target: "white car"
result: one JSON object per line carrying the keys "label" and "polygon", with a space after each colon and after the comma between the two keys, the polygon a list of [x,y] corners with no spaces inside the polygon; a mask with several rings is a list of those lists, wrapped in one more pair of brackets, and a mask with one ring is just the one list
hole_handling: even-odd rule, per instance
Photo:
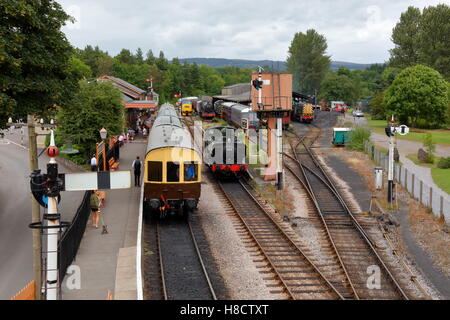
{"label": "white car", "polygon": [[364,117],[364,113],[360,110],[354,110],[352,113],[353,117]]}

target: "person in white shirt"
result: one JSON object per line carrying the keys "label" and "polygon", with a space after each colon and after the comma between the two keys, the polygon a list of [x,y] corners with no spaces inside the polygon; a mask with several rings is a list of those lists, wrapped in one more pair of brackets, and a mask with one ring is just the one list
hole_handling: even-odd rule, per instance
{"label": "person in white shirt", "polygon": [[97,171],[97,160],[95,156],[94,154],[90,161],[91,169],[91,171]]}
{"label": "person in white shirt", "polygon": [[123,145],[123,141],[124,139],[123,135],[119,135],[118,142],[119,140],[119,145],[122,146]]}

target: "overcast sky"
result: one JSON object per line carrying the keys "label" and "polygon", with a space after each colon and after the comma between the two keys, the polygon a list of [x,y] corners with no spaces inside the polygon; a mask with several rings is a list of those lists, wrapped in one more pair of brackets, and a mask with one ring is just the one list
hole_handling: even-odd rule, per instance
{"label": "overcast sky", "polygon": [[418,0],[376,1],[354,0],[217,0],[167,0],[163,1],[145,0],[57,0],[69,14],[76,18],[77,22],[66,26],[63,30],[72,44],[82,48],[89,44],[97,46],[115,56],[123,47],[134,51],[140,46],[144,52],[151,48],[156,56],[162,49],[167,58],[177,57],[182,58],[197,57],[216,58],[285,60],[290,43],[296,32],[304,32],[311,27],[326,37],[328,42],[328,54],[336,61],[363,63],[385,62],[389,56],[388,51],[393,45],[390,39],[392,29],[398,21],[401,13],[411,5],[422,9],[427,6],[443,3],[450,4],[450,0],[430,1]]}

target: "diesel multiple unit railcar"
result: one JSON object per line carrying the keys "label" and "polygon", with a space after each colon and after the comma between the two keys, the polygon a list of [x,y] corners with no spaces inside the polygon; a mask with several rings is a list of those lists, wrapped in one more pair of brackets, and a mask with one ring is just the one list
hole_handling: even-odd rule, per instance
{"label": "diesel multiple unit railcar", "polygon": [[246,172],[248,168],[246,161],[246,151],[245,140],[240,140],[244,137],[238,137],[235,135],[236,129],[230,126],[216,126],[214,127],[210,127],[205,130],[204,138],[205,144],[204,160],[214,173],[223,175],[238,174]]}
{"label": "diesel multiple unit railcar", "polygon": [[198,97],[185,97],[181,99],[181,115],[184,116],[192,116],[194,110],[195,110],[198,99]]}
{"label": "diesel multiple unit railcar", "polygon": [[230,124],[243,129],[259,129],[259,120],[257,116],[256,112],[251,111],[250,107],[245,105],[240,104],[231,102],[224,102],[221,104],[222,108],[222,118]]}
{"label": "diesel multiple unit railcar", "polygon": [[186,216],[191,211],[197,207],[201,192],[201,154],[196,148],[189,133],[183,126],[173,106],[165,103],[161,107],[150,131],[144,166],[144,202],[151,215],[160,217],[170,214],[178,214]]}

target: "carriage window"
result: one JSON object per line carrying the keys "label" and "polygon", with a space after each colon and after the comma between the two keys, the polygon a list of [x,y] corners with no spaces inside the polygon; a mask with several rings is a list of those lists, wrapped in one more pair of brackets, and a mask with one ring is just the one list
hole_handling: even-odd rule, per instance
{"label": "carriage window", "polygon": [[198,179],[198,164],[194,162],[185,162],[184,165],[184,181],[197,181]]}
{"label": "carriage window", "polygon": [[179,170],[180,164],[176,162],[167,162],[167,182],[179,182]]}
{"label": "carriage window", "polygon": [[148,166],[148,180],[150,181],[154,181],[161,182],[162,180],[162,162],[158,161],[149,161],[147,162]]}

